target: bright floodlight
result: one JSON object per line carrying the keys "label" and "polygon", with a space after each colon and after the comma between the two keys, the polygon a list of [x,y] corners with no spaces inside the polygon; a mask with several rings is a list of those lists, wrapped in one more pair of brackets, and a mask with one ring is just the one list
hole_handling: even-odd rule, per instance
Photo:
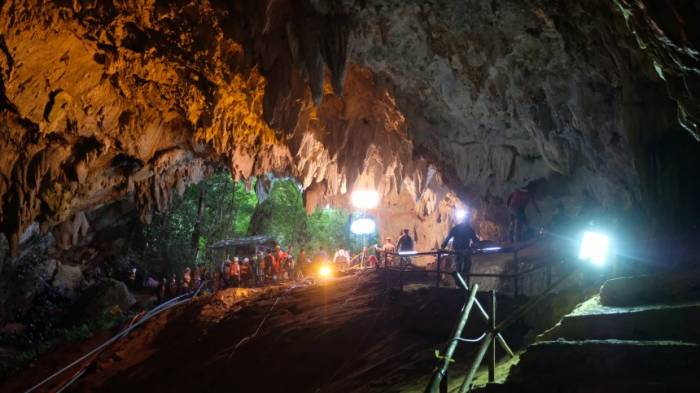
{"label": "bright floodlight", "polygon": [[604,265],[607,254],[609,243],[609,239],[607,236],[600,233],[589,231],[583,233],[579,254],[579,259],[588,261],[599,266]]}
{"label": "bright floodlight", "polygon": [[374,233],[376,225],[373,219],[367,218],[361,218],[352,222],[350,229],[352,233],[359,235],[366,235]]}
{"label": "bright floodlight", "polygon": [[399,251],[398,254],[402,256],[415,255],[419,252],[415,251]]}
{"label": "bright floodlight", "polygon": [[379,195],[376,191],[370,190],[357,190],[351,193],[351,202],[354,207],[361,209],[371,209],[376,207],[379,203]]}
{"label": "bright floodlight", "polygon": [[462,221],[466,219],[468,215],[468,211],[466,209],[458,208],[455,212],[455,216],[458,221]]}
{"label": "bright floodlight", "polygon": [[329,277],[331,274],[331,270],[329,266],[325,265],[324,265],[320,267],[319,271],[319,275],[323,277]]}

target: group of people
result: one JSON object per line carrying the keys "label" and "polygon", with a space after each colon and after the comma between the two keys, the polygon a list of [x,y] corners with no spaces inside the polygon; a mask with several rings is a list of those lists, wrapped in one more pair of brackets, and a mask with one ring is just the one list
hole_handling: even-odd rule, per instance
{"label": "group of people", "polygon": [[276,283],[284,281],[299,281],[304,279],[304,266],[309,263],[304,249],[301,249],[297,257],[293,258],[291,246],[286,252],[279,245],[274,248],[249,257],[240,258],[236,256],[226,259],[221,263],[219,271],[215,273],[213,285],[215,290],[234,287],[250,287]]}
{"label": "group of people", "polygon": [[[341,248],[334,253],[331,259],[322,246],[311,258],[302,248],[295,258],[290,247],[285,252],[279,245],[247,257],[227,256],[217,269],[210,273],[202,263],[193,269],[185,268],[180,279],[174,274],[168,279],[164,278],[160,281],[149,278],[153,282],[148,285],[157,289],[159,301],[164,301],[185,293],[196,290],[206,281],[213,292],[224,288],[261,286],[288,281],[300,281],[310,274],[310,267],[315,264],[328,262],[345,267],[374,268],[381,266],[409,265],[410,261],[409,255],[400,255],[415,250],[415,243],[408,229],[403,229],[397,241],[393,242],[391,237],[386,237],[383,243],[374,245],[374,253],[365,246],[360,253],[353,255],[347,250]],[[446,249],[451,245],[451,249],[455,251],[452,258],[445,258],[444,262],[450,261],[458,272],[469,272],[471,268],[471,250],[480,240],[468,220],[462,220],[452,227],[439,248]],[[510,224],[509,236],[511,241],[522,241],[529,227],[525,209],[530,203],[539,211],[532,193],[531,187],[523,187],[512,192],[506,202],[510,215]],[[136,268],[129,271],[129,282],[135,282]],[[553,221],[565,221],[554,216]]]}
{"label": "group of people", "polygon": [[[196,290],[199,289],[203,282],[209,278],[209,274],[205,266],[200,264],[195,267],[194,272],[190,267],[186,267],[183,272],[182,277],[179,281],[176,274],[172,274],[169,280],[164,277],[157,285],[156,289],[159,303]],[[146,285],[150,287],[154,285]]]}

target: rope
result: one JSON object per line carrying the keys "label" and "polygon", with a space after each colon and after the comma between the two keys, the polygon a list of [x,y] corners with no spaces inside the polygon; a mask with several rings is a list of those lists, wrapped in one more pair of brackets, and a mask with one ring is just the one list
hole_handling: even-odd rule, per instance
{"label": "rope", "polygon": [[[136,321],[133,320],[127,327],[105,342],[51,375],[24,392],[27,393],[33,392],[55,378],[86,360],[98,354],[115,342],[124,337],[151,318],[165,310],[173,308],[194,298],[194,294],[188,293],[174,298],[153,308],[140,319]],[[80,371],[84,371],[87,366],[86,364],[82,369],[76,373],[61,389],[62,391],[76,381],[83,373]],[[202,283],[196,294],[204,284]]]}
{"label": "rope", "polygon": [[480,341],[483,340],[487,333],[485,332],[486,333],[482,333],[482,335],[476,338],[470,339],[460,337],[453,339],[457,341],[464,342],[475,343]]}

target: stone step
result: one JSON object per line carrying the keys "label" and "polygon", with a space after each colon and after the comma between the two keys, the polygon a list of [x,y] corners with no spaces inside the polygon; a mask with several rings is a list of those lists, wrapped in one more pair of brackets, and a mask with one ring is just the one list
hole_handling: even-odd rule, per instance
{"label": "stone step", "polygon": [[600,295],[602,305],[613,307],[621,307],[638,306],[652,304],[675,304],[700,301],[700,270],[694,271],[652,275],[615,278],[607,281],[601,288]]}
{"label": "stone step", "polygon": [[529,346],[509,375],[507,382],[519,382],[534,378],[544,382],[563,384],[586,385],[613,380],[634,380],[648,384],[675,381],[684,381],[689,377],[697,378],[700,374],[700,348],[697,344],[677,341],[586,340],[577,341],[558,340],[541,342]]}
{"label": "stone step", "polygon": [[537,341],[552,341],[558,339],[564,339],[568,341],[589,339],[598,340],[614,339],[625,340],[670,340],[700,343],[700,303],[691,303],[675,305],[662,305],[635,307],[607,307],[600,305],[597,297],[582,304],[573,312],[565,317],[556,326],[537,337]]}
{"label": "stone step", "polygon": [[592,381],[586,384],[564,384],[560,381],[553,382],[551,381],[533,379],[515,383],[511,382],[490,384],[486,386],[472,391],[474,393],[589,393],[593,392],[598,393],[618,393],[627,392],[641,393],[696,392],[698,388],[698,383],[697,378],[687,378],[684,380],[678,379],[659,382],[640,381],[636,379],[611,379]]}

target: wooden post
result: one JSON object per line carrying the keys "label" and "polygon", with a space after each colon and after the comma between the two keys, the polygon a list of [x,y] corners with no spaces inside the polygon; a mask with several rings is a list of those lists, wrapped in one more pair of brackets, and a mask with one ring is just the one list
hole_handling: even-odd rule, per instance
{"label": "wooden post", "polygon": [[[496,344],[495,340],[491,340],[489,351],[488,376],[489,383],[495,382],[496,355]],[[496,291],[491,289],[491,301],[490,328],[493,333],[495,331],[496,323]]]}

